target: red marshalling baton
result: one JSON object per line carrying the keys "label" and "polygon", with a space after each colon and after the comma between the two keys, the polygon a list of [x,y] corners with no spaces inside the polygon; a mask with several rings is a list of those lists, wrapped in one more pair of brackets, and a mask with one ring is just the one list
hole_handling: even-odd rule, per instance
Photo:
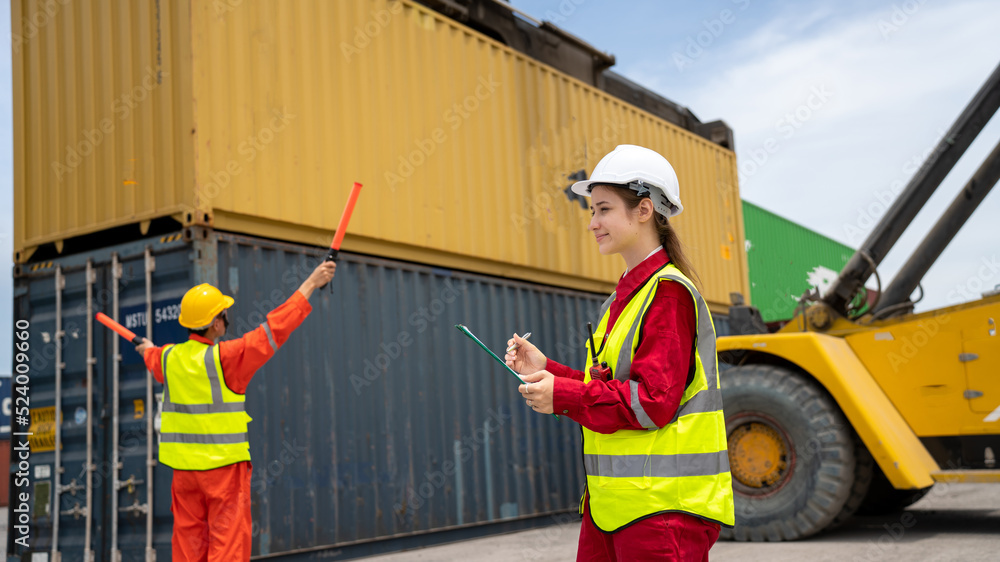
{"label": "red marshalling baton", "polygon": [[344,209],[339,223],[335,232],[335,236],[328,254],[325,261],[335,261],[337,257],[338,253],[354,208],[362,187],[362,183],[354,182],[354,184],[347,203]]}
{"label": "red marshalling baton", "polygon": [[103,313],[98,312],[96,315],[96,319],[110,329],[114,331],[135,345],[139,345],[144,340],[126,328]]}

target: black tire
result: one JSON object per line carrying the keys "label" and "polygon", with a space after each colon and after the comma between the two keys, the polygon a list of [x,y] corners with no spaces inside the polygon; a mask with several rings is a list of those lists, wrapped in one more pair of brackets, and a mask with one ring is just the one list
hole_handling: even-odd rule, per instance
{"label": "black tire", "polygon": [[834,401],[820,386],[803,375],[784,368],[768,365],[746,365],[724,371],[721,379],[735,497],[736,525],[733,529],[723,528],[721,537],[743,541],[776,541],[800,539],[814,534],[833,524],[848,504],[854,490],[856,468],[854,432]]}
{"label": "black tire", "polygon": [[853,516],[860,508],[867,496],[877,468],[874,459],[860,438],[855,433],[853,437],[855,445],[855,462],[854,481],[851,488],[851,492],[846,503],[830,525],[824,530],[829,530],[838,527]]}
{"label": "black tire", "polygon": [[856,514],[861,515],[884,515],[898,512],[918,501],[930,491],[931,487],[917,490],[899,490],[894,488],[882,470],[876,465],[874,469],[874,474],[870,488]]}

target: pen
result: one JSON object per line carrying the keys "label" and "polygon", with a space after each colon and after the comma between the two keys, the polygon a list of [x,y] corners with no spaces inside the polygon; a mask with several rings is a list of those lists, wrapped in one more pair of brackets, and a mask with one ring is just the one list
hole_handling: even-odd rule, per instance
{"label": "pen", "polygon": [[[509,366],[475,336],[465,325],[458,324],[454,326],[461,331],[471,339],[475,341],[478,346],[488,353],[494,359],[499,363],[509,372],[516,377],[523,384],[529,384],[523,380],[520,375]],[[553,413],[551,415],[559,420],[559,416]]]}
{"label": "pen", "polygon": [[[515,350],[519,347],[519,344],[515,343],[514,344],[507,348],[505,352],[509,353]],[[532,333],[529,331],[521,338],[526,340],[530,337]]]}

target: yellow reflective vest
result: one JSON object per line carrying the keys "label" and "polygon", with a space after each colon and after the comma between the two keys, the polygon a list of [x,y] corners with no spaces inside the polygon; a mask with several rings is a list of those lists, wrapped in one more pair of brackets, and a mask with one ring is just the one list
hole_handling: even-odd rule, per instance
{"label": "yellow reflective vest", "polygon": [[[717,366],[715,331],[707,304],[689,279],[671,263],[656,273],[636,294],[622,312],[604,342],[613,295],[604,303],[594,342],[603,342],[597,360],[606,362],[617,380],[630,383],[632,409],[644,430],[619,430],[609,435],[583,429],[584,460],[591,518],[599,529],[610,533],[651,515],[668,512],[682,512],[728,526],[735,525],[732,480],[728,459],[725,423]],[[697,329],[694,378],[685,390],[673,420],[663,427],[657,427],[643,409],[638,397],[639,382],[630,379],[629,369],[639,343],[637,335],[660,280],[679,281],[690,293],[696,304]],[[585,383],[591,383],[589,370],[585,369]]]}
{"label": "yellow reflective vest", "polygon": [[165,387],[160,430],[159,461],[171,468],[185,470],[208,470],[250,460],[247,426],[251,419],[245,410],[245,397],[230,390],[224,381],[218,345],[212,346],[193,340],[183,343],[164,347],[160,358]]}

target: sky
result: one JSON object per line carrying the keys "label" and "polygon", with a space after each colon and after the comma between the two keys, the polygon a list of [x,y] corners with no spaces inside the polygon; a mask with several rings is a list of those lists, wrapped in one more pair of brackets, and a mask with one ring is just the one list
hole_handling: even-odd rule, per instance
{"label": "sky", "polygon": [[[704,122],[722,119],[734,130],[742,198],[856,248],[885,211],[880,202],[898,193],[1000,60],[1000,11],[995,2],[914,0],[886,2],[851,0],[803,0],[795,2],[747,0],[670,1],[514,0],[513,5],[538,20],[547,20],[617,58],[613,70],[691,110]],[[925,295],[916,310],[927,310],[963,302],[1000,283],[1000,236],[994,217],[1000,216],[1000,192],[990,194],[923,280]],[[10,1],[0,2],[0,186],[4,217],[0,226],[0,342],[12,341],[12,160],[13,154]],[[993,118],[878,269],[884,284],[889,281],[1000,138],[1000,118]],[[0,347],[0,373],[10,372],[10,344]]]}
{"label": "sky", "polygon": [[[807,0],[794,2],[746,0],[604,2],[596,0],[514,0],[513,5],[538,20],[547,20],[617,58],[613,70],[689,109],[704,122],[722,119],[734,130],[742,198],[857,249],[884,213],[883,201],[894,199],[1000,61],[1000,9],[994,1],[910,1]],[[994,221],[1000,214],[1000,189],[991,192],[921,282],[926,295],[916,308],[918,312],[969,301],[1000,283],[1000,233]],[[1000,117],[992,119],[878,268],[884,286],[889,282],[1000,139]]]}

